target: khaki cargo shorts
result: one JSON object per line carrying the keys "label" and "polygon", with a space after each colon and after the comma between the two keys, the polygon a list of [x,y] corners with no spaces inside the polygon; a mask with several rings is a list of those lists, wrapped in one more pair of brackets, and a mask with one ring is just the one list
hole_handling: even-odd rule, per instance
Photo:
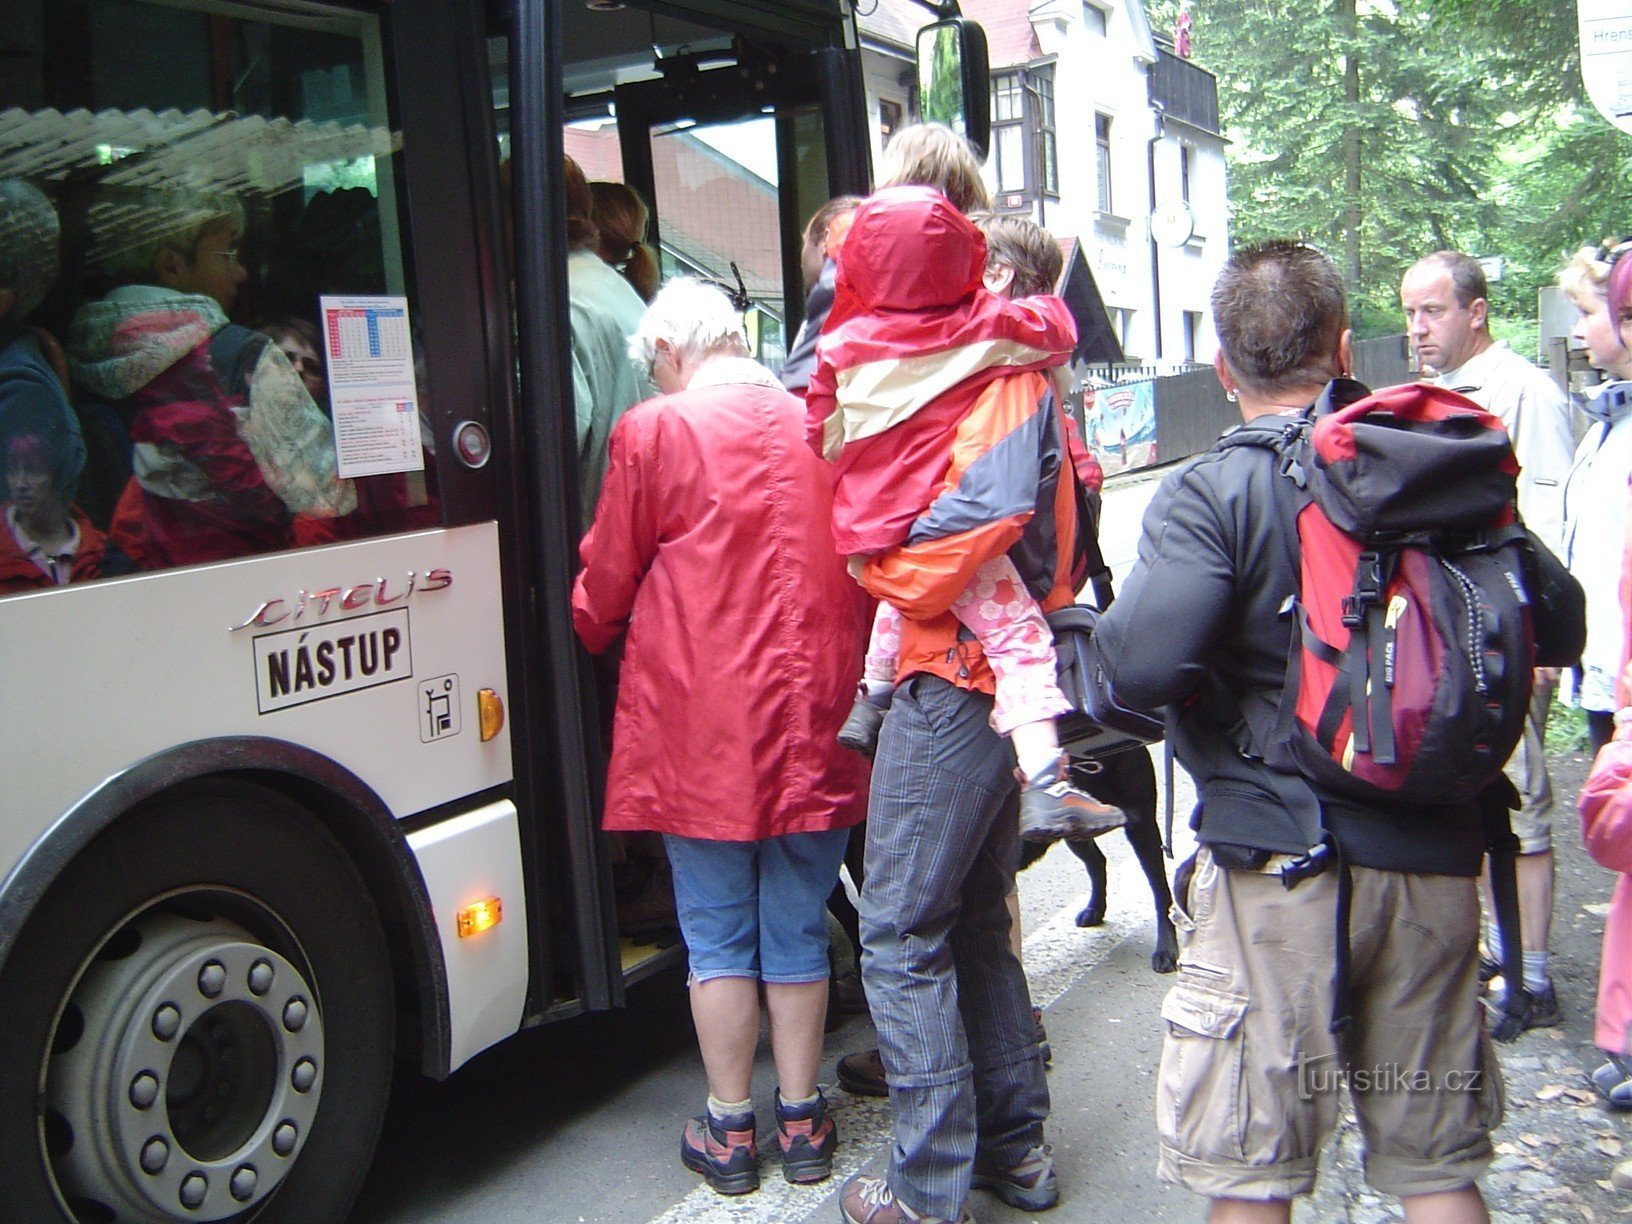
{"label": "khaki cargo shorts", "polygon": [[1477,991],[1478,902],[1473,878],[1415,876],[1354,867],[1351,936],[1355,1022],[1341,1038],[1330,1033],[1337,879],[1333,871],[1286,890],[1275,873],[1219,869],[1203,846],[1192,878],[1187,915],[1175,905],[1181,950],[1178,979],[1162,1005],[1166,1031],[1157,1092],[1161,1178],[1204,1196],[1261,1200],[1289,1198],[1313,1190],[1319,1152],[1335,1126],[1342,1091],[1349,1089],[1361,1123],[1366,1181],[1381,1192],[1403,1196],[1459,1190],[1473,1184],[1492,1158],[1489,1134],[1501,1119],[1503,1099],[1499,1068],[1485,1031]]}

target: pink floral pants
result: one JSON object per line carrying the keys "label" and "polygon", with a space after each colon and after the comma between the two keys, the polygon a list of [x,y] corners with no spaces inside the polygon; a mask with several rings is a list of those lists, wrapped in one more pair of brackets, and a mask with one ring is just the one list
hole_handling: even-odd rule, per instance
{"label": "pink floral pants", "polygon": [[[967,589],[954,600],[951,609],[956,618],[973,633],[982,646],[996,678],[996,698],[991,723],[995,731],[1006,736],[1017,726],[1056,717],[1071,708],[1057,686],[1056,658],[1051,634],[1037,601],[1030,595],[1011,561],[1005,555],[981,566]],[[901,644],[901,613],[886,601],[879,602],[864,666],[865,680],[894,680]]]}

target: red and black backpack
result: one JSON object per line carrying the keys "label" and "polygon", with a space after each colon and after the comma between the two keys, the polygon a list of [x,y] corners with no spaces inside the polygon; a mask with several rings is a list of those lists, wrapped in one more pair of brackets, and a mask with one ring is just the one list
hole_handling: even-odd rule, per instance
{"label": "red and black backpack", "polygon": [[1337,380],[1309,412],[1275,429],[1259,421],[1226,434],[1217,447],[1252,445],[1275,450],[1282,479],[1275,482],[1288,542],[1295,547],[1299,589],[1281,610],[1294,626],[1277,727],[1254,735],[1268,764],[1363,802],[1392,799],[1419,804],[1467,803],[1495,780],[1523,733],[1536,657],[1527,553],[1534,547],[1513,513],[1518,466],[1501,422],[1462,395],[1424,383],[1407,384],[1371,394],[1351,380]]}

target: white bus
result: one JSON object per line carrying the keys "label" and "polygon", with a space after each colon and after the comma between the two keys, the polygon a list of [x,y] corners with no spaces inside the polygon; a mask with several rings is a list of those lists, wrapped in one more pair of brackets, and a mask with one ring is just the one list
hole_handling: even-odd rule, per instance
{"label": "white bus", "polygon": [[[0,0],[0,187],[24,179],[45,195],[60,224],[60,265],[44,299],[17,318],[15,286],[0,285],[0,554],[0,701],[0,1217],[36,1221],[343,1220],[369,1163],[396,1057],[441,1077],[520,1028],[622,1004],[628,984],[681,955],[620,933],[607,843],[597,828],[603,749],[595,678],[574,642],[568,606],[579,521],[561,169],[565,149],[592,179],[624,180],[648,199],[665,270],[742,281],[762,356],[775,363],[802,310],[798,229],[823,199],[867,188],[870,161],[853,16],[843,0]],[[313,456],[256,434],[255,395],[276,391],[290,413],[324,411],[325,456],[358,498],[299,500],[300,473],[274,478],[266,454]],[[67,543],[30,544],[30,461],[75,517]],[[328,368],[307,393],[289,390],[301,373],[238,325],[285,324],[284,343],[305,365],[299,319]],[[64,377],[72,427],[40,425],[40,379],[18,394],[20,367]],[[40,234],[0,230],[0,271],[30,264]],[[174,218],[203,211],[209,221],[178,246]]]}

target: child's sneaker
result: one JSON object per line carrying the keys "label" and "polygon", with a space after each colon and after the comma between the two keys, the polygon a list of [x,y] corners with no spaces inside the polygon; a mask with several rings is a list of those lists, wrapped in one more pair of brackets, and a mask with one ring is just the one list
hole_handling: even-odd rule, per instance
{"label": "child's sneaker", "polygon": [[748,1112],[717,1119],[705,1110],[705,1114],[689,1120],[684,1128],[681,1147],[681,1158],[685,1167],[702,1175],[714,1190],[725,1195],[744,1194],[759,1188],[754,1113]]}
{"label": "child's sneaker", "polygon": [[816,1183],[831,1176],[833,1154],[837,1141],[836,1127],[827,1113],[825,1099],[818,1089],[816,1100],[808,1104],[790,1107],[783,1103],[779,1090],[776,1098],[777,1142],[781,1151],[784,1177],[789,1183],[800,1184]]}
{"label": "child's sneaker", "polygon": [[1610,1106],[1619,1110],[1632,1110],[1632,1059],[1610,1054],[1609,1061],[1597,1068],[1589,1077],[1596,1091]]}
{"label": "child's sneaker", "polygon": [[836,737],[839,743],[870,758],[874,757],[885,711],[866,696],[857,698]]}
{"label": "child's sneaker", "polygon": [[1056,764],[1036,776],[1021,779],[1019,834],[1024,841],[1050,842],[1058,839],[1088,840],[1121,827],[1126,823],[1126,814],[1115,806],[1102,803],[1072,784],[1066,773],[1066,759],[1063,755]]}

